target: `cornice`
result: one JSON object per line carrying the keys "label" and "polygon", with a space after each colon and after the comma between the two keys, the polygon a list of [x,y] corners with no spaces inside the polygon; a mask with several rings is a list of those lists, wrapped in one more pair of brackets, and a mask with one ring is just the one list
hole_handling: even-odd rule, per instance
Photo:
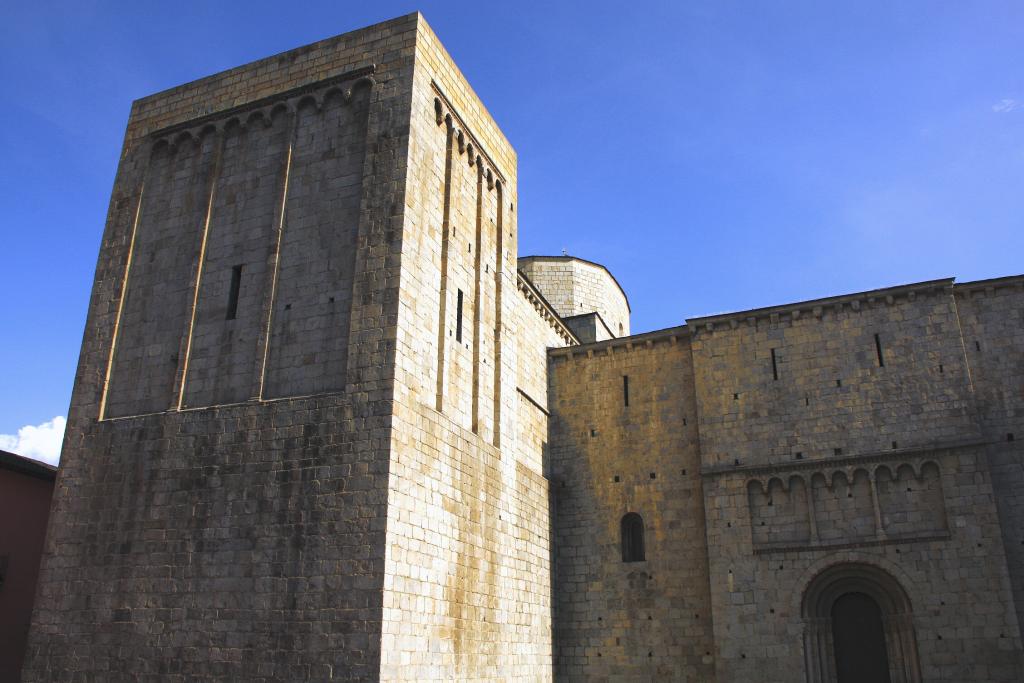
{"label": "cornice", "polygon": [[550,417],[550,411],[542,405],[525,391],[521,387],[516,387],[517,392],[522,396],[530,403],[545,415],[545,416]]}
{"label": "cornice", "polygon": [[580,341],[572,331],[562,320],[543,296],[522,272],[517,270],[517,290],[521,292],[527,301],[531,303],[541,316],[545,320],[558,332],[567,345],[579,345]]}
{"label": "cornice", "polygon": [[908,534],[875,539],[869,539],[840,543],[799,544],[783,543],[776,545],[766,545],[753,548],[753,555],[760,555],[782,553],[813,552],[831,552],[877,546],[940,541],[948,540],[952,536],[948,530],[936,533],[926,534]]}
{"label": "cornice", "polygon": [[876,464],[880,465],[892,461],[908,462],[912,460],[924,462],[947,452],[951,452],[992,444],[990,440],[971,439],[963,441],[929,444],[907,448],[869,452],[846,456],[798,460],[756,465],[722,466],[706,467],[701,469],[701,476],[705,478],[714,478],[739,475],[746,479],[764,481],[787,474],[810,471],[850,471],[866,465]]}
{"label": "cornice", "polygon": [[162,140],[166,141],[177,140],[183,136],[196,137],[209,129],[221,132],[228,125],[234,122],[244,127],[257,120],[269,126],[274,112],[280,108],[292,114],[303,103],[312,102],[319,111],[325,99],[332,92],[340,92],[346,103],[352,99],[355,89],[362,86],[372,87],[377,83],[372,75],[376,69],[375,64],[283,91],[236,106],[216,111],[202,110],[193,118],[147,132],[145,137],[154,145]]}
{"label": "cornice", "polygon": [[600,353],[612,354],[617,350],[629,351],[652,348],[656,343],[668,343],[673,344],[685,339],[688,343],[690,334],[688,326],[683,325],[645,333],[621,337],[564,348],[556,348],[548,349],[549,358],[560,360],[570,360],[577,356],[584,356],[591,357]]}
{"label": "cornice", "polygon": [[973,293],[981,291],[988,293],[994,293],[995,290],[1011,288],[1024,290],[1024,275],[1009,276],[954,284],[953,288],[955,293],[959,294],[968,293]]}
{"label": "cornice", "polygon": [[855,312],[867,307],[895,305],[898,299],[913,301],[919,296],[924,296],[952,292],[954,278],[940,279],[794,303],[686,319],[688,324],[693,328],[693,334],[712,333],[718,327],[725,325],[734,330],[742,323],[753,325],[760,319],[768,319],[775,323],[786,317],[794,321],[807,314],[820,319],[828,309],[840,313],[845,307]]}
{"label": "cornice", "polygon": [[435,93],[434,105],[435,111],[435,121],[438,126],[445,124],[452,128],[453,138],[456,143],[456,150],[460,156],[465,155],[468,165],[472,166],[476,165],[486,182],[488,190],[494,189],[495,184],[507,186],[507,181],[504,175],[470,129],[437,83],[432,80],[431,85]]}

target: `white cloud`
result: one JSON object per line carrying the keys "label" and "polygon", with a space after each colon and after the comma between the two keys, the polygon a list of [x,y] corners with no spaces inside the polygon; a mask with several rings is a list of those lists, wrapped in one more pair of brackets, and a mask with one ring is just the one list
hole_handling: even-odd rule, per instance
{"label": "white cloud", "polygon": [[992,111],[996,113],[1008,113],[1019,109],[1024,108],[1024,103],[1021,102],[1015,99],[1005,98],[992,106]]}
{"label": "white cloud", "polygon": [[59,462],[61,448],[66,422],[64,416],[56,416],[51,420],[38,425],[29,425],[19,428],[17,435],[0,434],[0,449],[26,457],[43,461],[55,465]]}

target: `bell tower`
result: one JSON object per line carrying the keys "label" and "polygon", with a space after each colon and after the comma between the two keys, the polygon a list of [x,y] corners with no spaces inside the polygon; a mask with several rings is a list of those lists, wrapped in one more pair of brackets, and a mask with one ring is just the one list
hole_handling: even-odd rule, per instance
{"label": "bell tower", "polygon": [[551,677],[549,509],[544,460],[548,416],[545,350],[577,339],[516,271],[516,154],[420,14],[413,14],[268,58],[140,99],[133,104],[102,242],[70,413],[24,673],[24,681],[123,676],[180,677],[192,680],[390,680],[473,679],[542,680]]}

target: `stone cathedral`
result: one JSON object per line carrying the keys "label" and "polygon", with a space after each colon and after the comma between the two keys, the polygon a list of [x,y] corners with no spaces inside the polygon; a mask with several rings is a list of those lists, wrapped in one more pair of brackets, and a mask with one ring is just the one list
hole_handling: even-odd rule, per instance
{"label": "stone cathedral", "polygon": [[607,268],[580,258],[517,254],[517,155],[422,17],[413,14],[255,62],[138,100],[132,106],[97,265],[29,640],[23,681],[665,681],[842,683],[1021,682],[1024,590],[1024,275],[967,283],[938,280],[695,319],[669,329],[632,335],[628,298]]}

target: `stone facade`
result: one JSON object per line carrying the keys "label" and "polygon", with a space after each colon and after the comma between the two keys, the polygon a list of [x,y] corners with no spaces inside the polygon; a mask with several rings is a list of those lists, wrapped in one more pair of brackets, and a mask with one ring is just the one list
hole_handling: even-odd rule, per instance
{"label": "stone facade", "polygon": [[[1015,681],[1021,678],[1020,608],[1022,527],[1021,450],[1014,438],[1022,426],[1024,276],[957,285],[944,280],[689,321],[680,328],[550,351],[551,449],[557,503],[555,521],[556,673],[568,680],[835,681],[831,623],[822,594],[877,590],[880,604],[892,595],[892,612],[884,612],[892,681]],[[640,513],[646,526],[645,561],[626,563],[620,554],[619,520],[627,513]]]}
{"label": "stone facade", "polygon": [[398,290],[400,226],[415,48],[420,35],[419,19],[410,16],[279,55],[139,100],[132,107],[99,259],[39,583],[24,680],[251,680],[372,678],[379,672]]}
{"label": "stone facade", "polygon": [[[685,328],[676,328],[664,334],[640,335],[576,348],[587,352],[552,351],[549,381],[554,419],[551,432],[552,477],[555,488],[556,610],[555,632],[558,677],[567,680],[713,680],[715,661],[699,449],[692,365]],[[641,515],[645,525],[646,561],[625,563],[620,554],[620,519],[630,511]]]}
{"label": "stone facade", "polygon": [[877,607],[891,681],[1020,681],[1024,572],[1022,415],[1024,277],[958,285],[944,280],[696,320],[668,330],[630,336],[628,300],[607,268],[575,257],[517,257],[516,153],[421,16],[414,14],[256,62],[140,100],[133,106],[102,243],[41,573],[24,680],[184,681],[189,680],[525,680],[844,681],[830,610],[844,595],[866,595]]}
{"label": "stone facade", "polygon": [[604,266],[575,257],[565,256],[529,256],[519,259],[519,267],[530,280],[538,287],[559,315],[570,321],[581,316],[596,318],[590,325],[594,326],[596,341],[617,337],[628,336],[630,332],[630,307],[625,293],[615,278]]}
{"label": "stone facade", "polygon": [[813,624],[794,597],[803,597],[811,580],[826,566],[841,562],[878,567],[894,578],[909,598],[922,680],[985,680],[1013,680],[1020,676],[1019,637],[986,449],[989,437],[979,425],[951,281],[939,281],[741,314],[690,321],[704,473],[711,587],[721,671],[726,680],[785,680],[812,655],[792,648],[792,637]]}

